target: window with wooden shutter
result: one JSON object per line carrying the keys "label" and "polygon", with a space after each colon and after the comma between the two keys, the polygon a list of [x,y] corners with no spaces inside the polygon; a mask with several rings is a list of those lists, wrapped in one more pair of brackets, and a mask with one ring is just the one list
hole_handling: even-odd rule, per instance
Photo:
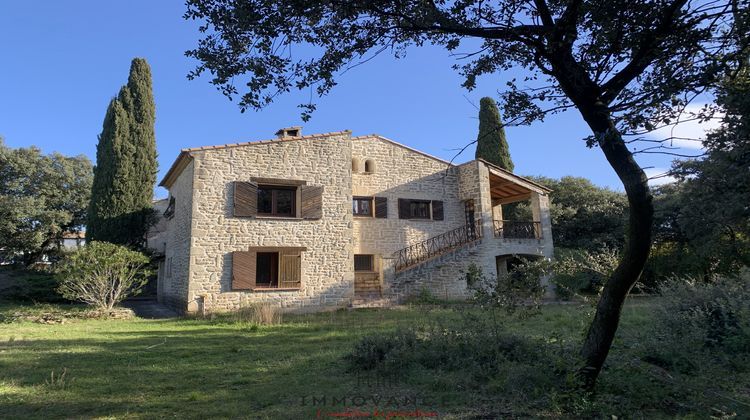
{"label": "window with wooden shutter", "polygon": [[301,189],[301,217],[305,219],[318,219],[322,218],[322,206],[323,202],[322,198],[323,194],[323,186],[318,186],[304,185],[300,187]]}
{"label": "window with wooden shutter", "polygon": [[257,183],[251,182],[235,181],[234,184],[234,190],[233,215],[239,217],[253,217],[257,215],[258,185]]}
{"label": "window with wooden shutter", "polygon": [[301,284],[301,251],[298,249],[285,249],[280,252],[279,288],[299,288]]}
{"label": "window with wooden shutter", "polygon": [[410,204],[411,200],[399,198],[398,200],[398,204],[399,218],[402,219],[409,219],[410,211]]}
{"label": "window with wooden shutter", "polygon": [[257,214],[261,216],[286,217],[296,217],[296,187],[267,186],[263,185],[259,185],[257,191]]}
{"label": "window with wooden shutter", "polygon": [[299,289],[301,285],[301,252],[307,249],[303,247],[251,247],[249,251],[236,251],[232,253],[232,282],[231,289],[236,291],[249,290],[258,291],[280,289]]}
{"label": "window with wooden shutter", "polygon": [[387,197],[374,197],[375,207],[375,218],[388,218]]}
{"label": "window with wooden shutter", "polygon": [[373,217],[373,197],[362,197],[354,196],[352,203],[352,211],[354,216],[366,216]]}
{"label": "window with wooden shutter", "polygon": [[443,220],[443,202],[437,200],[405,199],[398,198],[399,219],[426,219]]}
{"label": "window with wooden shutter", "polygon": [[443,201],[436,200],[432,200],[432,219],[435,220],[443,220],[444,216]]}
{"label": "window with wooden shutter", "polygon": [[236,251],[232,253],[232,290],[252,290],[256,285],[256,252],[252,251]]}

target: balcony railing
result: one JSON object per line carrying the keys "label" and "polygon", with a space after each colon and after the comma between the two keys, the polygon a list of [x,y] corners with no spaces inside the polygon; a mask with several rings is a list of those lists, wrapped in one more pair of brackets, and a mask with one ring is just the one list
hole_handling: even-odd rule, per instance
{"label": "balcony railing", "polygon": [[494,220],[494,229],[495,237],[507,239],[540,239],[542,238],[540,221],[520,221],[498,220]]}
{"label": "balcony railing", "polygon": [[476,219],[473,224],[468,224],[425,240],[397,251],[394,256],[396,260],[395,267],[395,271],[398,272],[419,264],[434,257],[444,254],[451,250],[474,241],[480,239],[482,235],[482,224],[481,219]]}

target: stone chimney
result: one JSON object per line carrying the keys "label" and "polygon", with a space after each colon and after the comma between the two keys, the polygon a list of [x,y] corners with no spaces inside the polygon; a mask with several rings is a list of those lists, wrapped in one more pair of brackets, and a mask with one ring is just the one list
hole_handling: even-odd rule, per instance
{"label": "stone chimney", "polygon": [[275,134],[278,138],[282,139],[285,138],[298,137],[302,135],[301,131],[303,127],[299,126],[288,127],[279,129]]}

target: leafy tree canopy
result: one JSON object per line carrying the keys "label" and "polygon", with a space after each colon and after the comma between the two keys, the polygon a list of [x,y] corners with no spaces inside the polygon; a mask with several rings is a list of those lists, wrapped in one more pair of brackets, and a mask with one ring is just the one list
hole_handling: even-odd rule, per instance
{"label": "leafy tree canopy", "polygon": [[725,81],[719,92],[718,101],[724,112],[721,127],[708,135],[704,144],[708,154],[702,159],[676,162],[672,171],[680,181],[657,194],[657,232],[674,242],[689,244],[691,250],[703,263],[705,274],[737,272],[738,266],[750,264],[750,72],[746,67]]}
{"label": "leafy tree canopy", "polygon": [[[578,177],[566,176],[559,179],[537,176],[529,176],[528,178],[551,189],[550,198],[550,213],[552,222],[554,243],[556,247],[581,249],[596,252],[602,249],[616,249],[621,247],[625,238],[625,228],[627,221],[628,207],[626,194],[594,185],[589,179]],[[503,218],[510,220],[531,220],[531,211],[529,205],[525,202],[503,206]]]}
{"label": "leafy tree canopy", "polygon": [[[509,80],[504,95],[504,120],[527,123],[544,118],[548,113],[575,108],[592,131],[586,145],[599,147],[623,184],[630,206],[626,241],[619,265],[605,285],[580,353],[584,361],[578,375],[585,387],[592,388],[611,347],[626,296],[639,278],[651,250],[652,198],[646,175],[635,160],[627,137],[678,121],[687,104],[696,97],[715,88],[722,77],[734,67],[747,48],[750,23],[750,0],[691,2],[687,0],[505,0],[498,2],[468,1],[348,1],[338,2],[251,0],[188,0],[185,18],[202,20],[203,40],[186,54],[200,61],[191,78],[210,71],[213,83],[229,98],[241,94],[240,107],[259,109],[271,102],[275,96],[293,89],[314,89],[323,96],[335,86],[337,74],[385,50],[401,57],[410,46],[436,45],[464,56],[465,62],[454,67],[464,76],[464,87],[474,89],[478,75],[499,74],[512,67],[527,69],[522,80]],[[305,57],[292,54],[299,45],[310,46]],[[310,103],[302,105],[304,118],[316,107]],[[241,92],[234,83],[244,84]]]}
{"label": "leafy tree canopy", "polygon": [[10,258],[21,257],[26,264],[34,262],[67,231],[80,230],[85,220],[92,179],[92,164],[85,156],[67,157],[55,152],[46,156],[36,147],[12,149],[6,146],[0,138],[0,253]]}

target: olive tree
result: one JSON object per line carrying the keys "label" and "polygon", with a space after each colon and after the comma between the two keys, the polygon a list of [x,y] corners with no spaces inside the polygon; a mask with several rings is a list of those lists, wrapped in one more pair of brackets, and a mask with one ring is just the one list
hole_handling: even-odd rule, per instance
{"label": "olive tree", "polygon": [[[650,252],[653,206],[646,175],[633,156],[631,142],[644,132],[685,119],[686,105],[711,89],[745,45],[744,34],[748,32],[749,0],[512,0],[488,1],[402,0],[281,1],[273,0],[187,0],[186,19],[200,19],[203,38],[187,55],[200,61],[189,79],[207,72],[213,76],[211,82],[228,97],[240,96],[240,109],[261,109],[279,94],[295,89],[313,89],[322,97],[334,87],[341,72],[367,61],[371,56],[386,52],[399,57],[410,47],[439,46],[463,57],[463,63],[454,66],[464,77],[463,86],[473,89],[479,75],[495,74],[500,82],[504,70],[514,67],[525,69],[527,77],[509,80],[503,97],[504,121],[526,123],[542,119],[546,114],[575,108],[592,131],[585,145],[599,148],[623,184],[630,205],[627,237],[618,267],[607,281],[581,350],[583,362],[579,375],[584,385],[592,388],[608,353],[618,325],[625,297],[638,279]],[[667,146],[656,140],[639,152],[657,153]],[[306,119],[316,106],[312,103],[301,104]]]}
{"label": "olive tree", "polygon": [[110,310],[116,305],[129,296],[138,294],[146,283],[151,272],[148,266],[150,261],[146,255],[123,246],[105,242],[94,241],[66,257],[59,266],[57,273],[59,280],[58,292],[67,299],[86,303],[102,310]]}

